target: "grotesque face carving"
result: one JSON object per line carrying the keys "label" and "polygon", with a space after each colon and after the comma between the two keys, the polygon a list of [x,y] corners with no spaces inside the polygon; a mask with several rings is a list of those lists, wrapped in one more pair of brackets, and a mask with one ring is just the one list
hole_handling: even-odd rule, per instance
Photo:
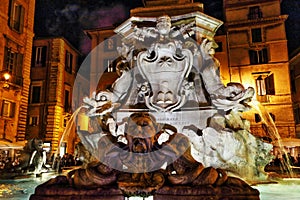
{"label": "grotesque face carving", "polygon": [[128,128],[125,135],[128,142],[129,150],[136,153],[145,153],[150,152],[152,148],[155,141],[155,136],[157,132],[155,120],[152,116],[147,113],[133,113],[135,114],[131,115],[128,124]]}

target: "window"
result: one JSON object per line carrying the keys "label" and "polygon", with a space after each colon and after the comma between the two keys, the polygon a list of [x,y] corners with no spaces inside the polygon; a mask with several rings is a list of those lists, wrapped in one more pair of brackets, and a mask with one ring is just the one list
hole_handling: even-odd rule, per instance
{"label": "window", "polygon": [[73,59],[73,55],[68,51],[66,51],[65,60],[65,71],[67,71],[67,72],[72,74],[72,69]]}
{"label": "window", "polygon": [[46,66],[46,58],[47,50],[47,46],[37,46],[33,48],[32,59],[33,57],[33,65],[34,67],[38,67],[38,66],[42,67]]}
{"label": "window", "polygon": [[11,82],[18,85],[22,85],[22,80],[23,80],[22,76],[23,70],[23,54],[18,53],[13,51],[12,48],[5,47],[4,54],[4,69],[10,72],[12,76]]}
{"label": "window", "polygon": [[292,93],[296,93],[297,91],[296,77],[295,70],[293,69],[290,70],[291,84],[291,89]]}
{"label": "window", "polygon": [[24,32],[23,31],[24,21],[24,7],[16,2],[16,0],[10,0],[9,9],[9,27],[14,30],[20,33]]}
{"label": "window", "polygon": [[113,64],[113,60],[111,59],[104,59],[103,63],[105,71],[106,72],[115,72],[116,70]]}
{"label": "window", "polygon": [[266,48],[259,50],[249,50],[250,64],[261,64],[268,63],[268,53]]}
{"label": "window", "polygon": [[67,126],[69,119],[65,117],[63,120],[63,127],[67,127]]}
{"label": "window", "polygon": [[262,42],[262,39],[261,28],[254,28],[256,29],[251,29],[252,42],[254,43],[257,42]]}
{"label": "window", "polygon": [[11,48],[7,48],[6,46],[5,51],[5,69],[10,72],[13,72],[14,67],[16,64],[16,53],[11,50]]}
{"label": "window", "polygon": [[273,113],[269,113],[270,116],[273,121],[274,123],[275,121],[275,115]]}
{"label": "window", "polygon": [[261,116],[259,114],[255,113],[255,122],[257,123],[261,122]]}
{"label": "window", "polygon": [[14,117],[15,113],[15,105],[17,105],[13,102],[5,100],[3,100],[2,103],[1,115],[5,117],[12,117],[10,118]]}
{"label": "window", "polygon": [[70,92],[67,90],[65,90],[64,103],[64,108],[65,112],[67,112],[71,110],[71,108],[70,105],[71,107],[70,100]]}
{"label": "window", "polygon": [[[262,119],[260,115],[256,113],[255,114],[255,122],[258,123],[262,121]],[[269,113],[271,119],[275,122],[275,115],[273,113]]]}
{"label": "window", "polygon": [[274,75],[272,74],[270,75],[260,75],[256,78],[256,82],[257,94],[258,96],[271,95],[275,95],[274,77]]}
{"label": "window", "polygon": [[223,52],[223,43],[221,42],[216,42],[218,47],[215,49],[215,52]]}
{"label": "window", "polygon": [[28,124],[31,126],[37,126],[39,123],[39,117],[37,116],[31,116],[30,115]]}
{"label": "window", "polygon": [[296,107],[298,108],[294,108],[294,115],[296,124],[299,124],[300,122],[300,107]]}
{"label": "window", "polygon": [[41,86],[32,86],[31,101],[31,103],[40,103],[41,90]]}
{"label": "window", "polygon": [[252,6],[254,7],[250,7],[249,10],[248,19],[250,20],[255,19],[259,19],[263,17],[263,13],[261,11],[259,6]]}
{"label": "window", "polygon": [[115,39],[113,38],[105,38],[104,42],[105,41],[104,45],[105,43],[105,50],[110,51],[111,51],[115,50],[116,46],[115,48],[116,44],[115,46]]}

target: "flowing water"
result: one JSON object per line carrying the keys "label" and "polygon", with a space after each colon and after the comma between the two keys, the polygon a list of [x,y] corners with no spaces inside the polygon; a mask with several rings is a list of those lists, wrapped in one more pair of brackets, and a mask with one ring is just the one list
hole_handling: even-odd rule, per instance
{"label": "flowing water", "polygon": [[[68,121],[66,125],[66,127],[59,141],[58,146],[54,155],[52,162],[54,164],[57,156],[60,154],[60,149],[63,142],[64,141],[68,139],[65,139],[70,137],[70,134],[74,128],[74,127],[76,124],[75,122],[76,118],[83,107],[82,105],[81,107],[77,108],[73,113]],[[61,154],[60,156],[62,156]],[[52,167],[54,167],[53,165]]]}
{"label": "flowing water", "polygon": [[262,184],[254,186],[253,187],[259,190],[260,194],[260,200],[299,200],[300,198],[300,179],[296,178],[286,178],[281,181],[277,183],[269,184]]}
{"label": "flowing water", "polygon": [[[263,124],[264,123],[266,125],[268,133],[271,137],[272,141],[277,141],[279,145],[280,151],[288,158],[287,153],[284,147],[281,143],[281,137],[279,133],[275,123],[269,112],[266,109],[259,101],[253,100],[248,104],[254,109],[257,111],[261,118]],[[284,159],[282,161],[282,169],[283,171],[287,171],[289,176],[291,177],[295,177],[294,176],[289,159]]]}

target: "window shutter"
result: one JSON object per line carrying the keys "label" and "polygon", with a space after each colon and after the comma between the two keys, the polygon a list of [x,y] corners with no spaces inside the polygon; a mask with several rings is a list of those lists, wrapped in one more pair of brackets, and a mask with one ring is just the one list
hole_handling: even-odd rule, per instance
{"label": "window shutter", "polygon": [[73,61],[73,54],[70,53],[70,64],[69,69],[70,67],[69,71],[72,75]]}
{"label": "window shutter", "polygon": [[269,95],[275,95],[275,90],[274,79],[274,75],[273,74],[269,75],[269,76],[265,78],[266,90],[266,94]]}
{"label": "window shutter", "polygon": [[1,101],[0,102],[0,116],[3,116],[3,108],[2,105],[3,107],[3,102],[5,100],[3,100]]}
{"label": "window shutter", "polygon": [[36,56],[36,46],[33,46],[32,51],[32,56],[31,63],[31,67],[35,67],[36,63],[35,64]]}
{"label": "window shutter", "polygon": [[250,64],[257,64],[257,60],[258,60],[257,56],[257,52],[253,50],[249,50],[249,52]]}
{"label": "window shutter", "polygon": [[9,115],[10,117],[14,117],[15,113],[15,111],[16,103],[12,103],[11,101],[11,109]]}
{"label": "window shutter", "polygon": [[25,10],[23,6],[19,5],[20,13],[20,15],[19,24],[20,22],[19,26],[19,30],[17,30],[21,33],[23,33],[24,21],[24,16]]}
{"label": "window shutter", "polygon": [[15,70],[16,75],[22,77],[23,65],[23,54],[18,53],[16,57],[17,57],[17,61],[16,72]]}
{"label": "window shutter", "polygon": [[42,55],[42,60],[41,60],[43,68],[45,65],[46,67],[46,60],[47,50],[47,46],[43,46],[42,49],[42,53],[41,57]]}
{"label": "window shutter", "polygon": [[15,70],[16,78],[15,76],[16,80],[15,78],[16,82],[14,82],[18,85],[23,85],[23,77],[22,79],[23,75],[22,77],[23,73],[23,54],[18,53],[16,57],[17,57],[17,60]]}
{"label": "window shutter", "polygon": [[67,59],[68,55],[68,51],[66,49],[65,54],[65,68],[67,65],[67,61],[68,57]]}
{"label": "window shutter", "polygon": [[11,27],[12,28],[14,24],[13,18],[14,10],[14,1],[16,0],[10,0],[9,5],[9,18],[8,23],[9,27]]}
{"label": "window shutter", "polygon": [[4,114],[5,107],[5,103],[4,105],[5,101],[6,100],[2,100],[1,103],[1,116],[4,116],[5,112]]}
{"label": "window shutter", "polygon": [[268,52],[267,48],[263,48],[265,49],[262,49],[262,56],[261,63],[268,63]]}
{"label": "window shutter", "polygon": [[4,64],[4,69],[7,70],[8,68],[8,47],[5,47],[4,54],[4,61],[3,66]]}

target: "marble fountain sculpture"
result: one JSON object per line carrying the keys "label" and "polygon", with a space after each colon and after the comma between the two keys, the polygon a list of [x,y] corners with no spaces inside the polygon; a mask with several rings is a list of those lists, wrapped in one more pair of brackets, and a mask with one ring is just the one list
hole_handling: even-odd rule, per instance
{"label": "marble fountain sculpture", "polygon": [[[250,109],[248,104],[254,95],[254,88],[244,88],[240,83],[230,83],[225,86],[221,81],[218,71],[219,63],[214,56],[215,43],[213,37],[221,22],[202,13],[197,12],[184,15],[170,17],[165,15],[157,18],[148,18],[132,17],[114,30],[122,37],[122,46],[118,47],[119,57],[113,62],[120,75],[110,90],[93,92],[92,97],[84,99],[84,111],[96,129],[92,133],[80,131],[79,136],[86,149],[99,161],[90,163],[85,169],[74,170],[66,176],[59,176],[37,187],[35,194],[30,199],[53,199],[61,195],[69,198],[118,199],[134,196],[146,197],[151,196],[156,199],[259,199],[259,192],[248,185],[249,182],[267,179],[263,168],[272,159],[271,154],[272,145],[263,142],[252,135],[250,131],[250,123],[241,117],[242,112]],[[194,40],[195,35],[201,38],[199,43]]]}

